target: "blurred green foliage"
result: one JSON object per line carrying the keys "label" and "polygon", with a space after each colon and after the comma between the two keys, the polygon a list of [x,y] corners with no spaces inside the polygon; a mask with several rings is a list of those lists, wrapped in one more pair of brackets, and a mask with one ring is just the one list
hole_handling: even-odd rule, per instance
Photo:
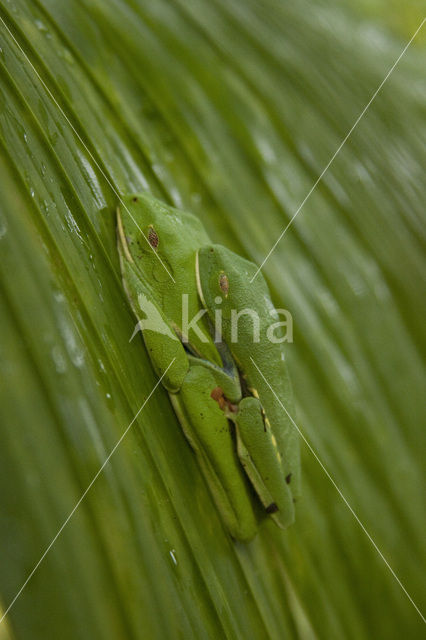
{"label": "blurred green foliage", "polygon": [[[261,263],[421,21],[414,4],[382,12],[383,3],[322,2],[143,0],[3,0],[0,4],[0,272],[0,471],[1,599],[5,610],[156,382],[141,340],[128,341],[135,325],[121,286],[115,243],[114,213],[118,192],[148,189],[163,200],[197,213],[213,239]],[[251,545],[234,544],[226,534],[163,389],[158,389],[10,611],[8,620],[15,639],[218,638],[420,638],[422,620],[308,449],[303,446],[303,497],[298,506],[296,524],[285,534],[266,524]],[[420,609],[424,600],[424,404],[425,94],[423,33],[414,41],[264,267],[276,303],[292,311],[296,335],[287,352],[297,400],[297,423]]]}

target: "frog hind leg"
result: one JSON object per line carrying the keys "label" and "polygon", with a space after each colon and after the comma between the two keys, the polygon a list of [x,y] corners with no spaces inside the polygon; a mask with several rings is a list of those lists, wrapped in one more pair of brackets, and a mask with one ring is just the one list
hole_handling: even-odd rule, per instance
{"label": "frog hind leg", "polygon": [[237,455],[230,424],[219,404],[210,396],[216,385],[215,377],[208,368],[201,366],[191,366],[183,382],[178,394],[170,394],[174,408],[186,436],[196,455],[199,464],[223,520],[232,537],[240,541],[246,542],[253,538],[257,531],[257,519],[254,512],[250,488]]}
{"label": "frog hind leg", "polygon": [[236,428],[237,450],[241,463],[267,513],[280,528],[285,528],[294,522],[294,503],[291,491],[287,483],[281,459],[274,436],[268,422],[263,414],[261,405],[258,399],[252,397],[241,400],[236,418]]}

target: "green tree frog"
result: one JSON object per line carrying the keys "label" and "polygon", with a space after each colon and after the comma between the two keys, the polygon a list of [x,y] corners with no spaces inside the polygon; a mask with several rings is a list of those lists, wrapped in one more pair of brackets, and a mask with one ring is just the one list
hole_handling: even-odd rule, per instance
{"label": "green tree frog", "polygon": [[[299,446],[296,433],[282,408],[260,375],[253,361],[271,382],[290,415],[293,411],[291,388],[284,360],[282,343],[274,339],[273,332],[279,333],[279,325],[266,283],[261,274],[250,284],[257,267],[224,247],[212,244],[200,221],[191,214],[169,206],[144,193],[125,196],[117,213],[118,248],[124,288],[143,335],[145,345],[153,366],[167,391],[184,433],[192,448],[226,528],[234,539],[247,542],[254,537],[262,519],[270,516],[282,529],[294,522],[294,501],[299,493],[300,479]],[[252,333],[253,316],[258,316],[256,337]],[[238,333],[234,328],[236,315]]]}

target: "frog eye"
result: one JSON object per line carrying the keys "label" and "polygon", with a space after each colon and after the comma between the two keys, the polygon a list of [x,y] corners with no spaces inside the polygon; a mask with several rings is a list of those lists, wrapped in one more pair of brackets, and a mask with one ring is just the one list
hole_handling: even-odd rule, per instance
{"label": "frog eye", "polygon": [[151,246],[154,250],[157,249],[159,242],[159,238],[157,233],[153,227],[154,226],[150,226],[149,228],[148,235],[148,241]]}
{"label": "frog eye", "polygon": [[225,297],[228,295],[229,289],[229,281],[227,275],[223,272],[222,272],[219,277],[219,286],[222,292],[224,293]]}

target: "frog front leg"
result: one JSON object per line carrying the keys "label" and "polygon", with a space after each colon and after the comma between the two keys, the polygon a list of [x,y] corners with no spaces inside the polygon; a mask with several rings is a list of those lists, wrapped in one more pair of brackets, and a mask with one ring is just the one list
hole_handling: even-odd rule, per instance
{"label": "frog front leg", "polygon": [[294,506],[292,494],[289,488],[287,479],[284,474],[282,461],[275,437],[261,407],[259,400],[253,397],[247,397],[240,401],[238,412],[235,417],[237,450],[240,461],[264,507],[267,514],[269,514],[278,526],[285,528],[294,522]]}
{"label": "frog front leg", "polygon": [[257,522],[253,507],[249,486],[235,448],[231,426],[223,409],[218,401],[215,392],[218,388],[214,373],[202,365],[191,366],[177,394],[170,393],[171,400],[184,432],[195,453],[196,457],[224,523],[233,538],[246,542],[253,538],[257,531]]}

